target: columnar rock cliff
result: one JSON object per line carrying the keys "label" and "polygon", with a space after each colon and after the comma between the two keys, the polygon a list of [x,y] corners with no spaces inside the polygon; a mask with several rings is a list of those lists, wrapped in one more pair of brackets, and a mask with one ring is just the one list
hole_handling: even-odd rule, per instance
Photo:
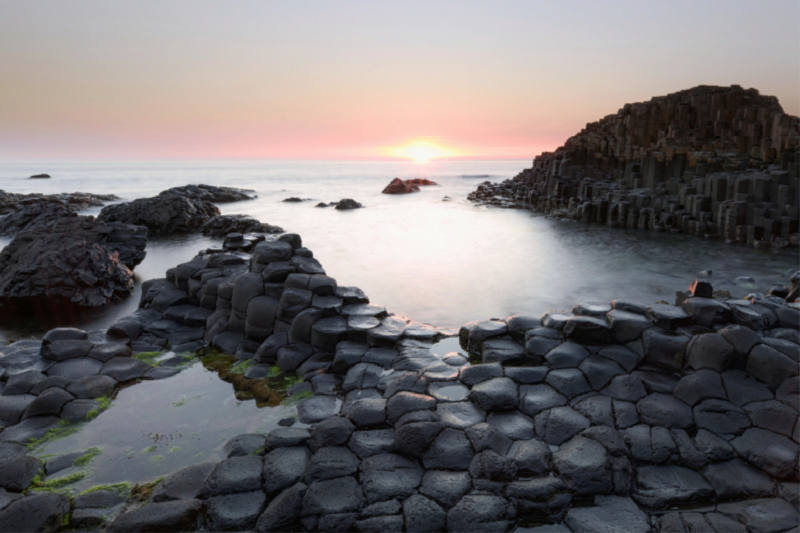
{"label": "columnar rock cliff", "polygon": [[738,86],[724,87],[701,86],[641,103],[627,104],[615,114],[589,124],[554,152],[546,152],[536,157],[531,167],[503,184],[483,183],[469,199],[508,207],[531,206],[550,213],[616,226],[685,232],[700,236],[714,236],[766,246],[777,240],[782,246],[797,239],[799,206],[800,118],[785,114],[776,97],[760,95],[756,89],[745,90]]}

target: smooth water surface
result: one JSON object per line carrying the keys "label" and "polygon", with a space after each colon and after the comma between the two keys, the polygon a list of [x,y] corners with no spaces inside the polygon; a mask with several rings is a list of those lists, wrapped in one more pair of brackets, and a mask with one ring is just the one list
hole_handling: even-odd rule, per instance
{"label": "smooth water surface", "polygon": [[64,488],[79,491],[96,485],[126,481],[132,483],[148,481],[168,474],[182,467],[208,461],[214,462],[224,459],[223,445],[232,438],[243,433],[266,433],[278,427],[277,422],[282,418],[296,415],[296,407],[284,406],[257,408],[255,400],[238,401],[232,385],[220,379],[217,374],[204,368],[199,361],[192,366],[165,380],[144,381],[120,390],[108,409],[82,427],[78,433],[48,443],[35,451],[36,456],[81,452],[93,447],[102,448],[102,452],[85,468],[74,467],[52,475],[48,480],[79,472],[87,473],[85,478]]}
{"label": "smooth water surface", "polygon": [[[739,297],[755,290],[766,291],[772,284],[785,284],[798,263],[797,252],[768,253],[688,236],[611,228],[568,221],[555,221],[529,211],[476,207],[465,198],[483,180],[502,181],[530,164],[526,161],[441,161],[423,165],[388,162],[192,162],[0,163],[0,188],[15,192],[61,192],[78,190],[99,193],[113,193],[127,200],[154,195],[167,188],[192,183],[205,183],[255,189],[258,200],[219,205],[223,213],[245,213],[298,234],[339,284],[361,287],[374,302],[384,305],[392,312],[439,326],[456,327],[471,320],[525,313],[537,316],[549,310],[566,310],[582,301],[608,301],[614,298],[634,298],[646,303],[675,300],[675,290],[684,290],[700,271],[712,269],[711,283]],[[164,275],[166,270],[219,240],[192,235],[149,240],[146,260],[136,268],[137,282]],[[91,316],[66,317],[84,328],[102,328],[137,308],[138,294]],[[381,195],[382,189],[394,178],[428,177],[442,184],[411,195]],[[0,325],[0,335],[41,334],[54,324],[42,320],[33,323]],[[314,206],[318,201],[328,202],[353,197],[367,208],[344,212]],[[27,175],[46,171],[54,177],[49,180],[26,180]],[[286,203],[281,200],[292,196],[312,199],[301,203]],[[753,276],[755,284],[733,282],[738,276]]]}

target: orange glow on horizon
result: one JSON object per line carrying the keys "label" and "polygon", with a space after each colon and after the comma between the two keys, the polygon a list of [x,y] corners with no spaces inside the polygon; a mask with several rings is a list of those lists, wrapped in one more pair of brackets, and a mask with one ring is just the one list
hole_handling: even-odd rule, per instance
{"label": "orange glow on horizon", "polygon": [[433,159],[447,157],[456,157],[465,155],[454,150],[442,147],[428,141],[416,141],[403,146],[388,150],[388,155],[395,157],[414,159],[418,163],[425,163]]}

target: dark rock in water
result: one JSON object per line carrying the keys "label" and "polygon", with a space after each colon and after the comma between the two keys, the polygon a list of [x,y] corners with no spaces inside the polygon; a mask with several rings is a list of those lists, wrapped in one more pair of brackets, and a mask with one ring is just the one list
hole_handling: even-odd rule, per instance
{"label": "dark rock in water", "polygon": [[201,184],[199,185],[189,185],[170,188],[158,194],[158,197],[173,197],[203,200],[214,203],[225,203],[246,200],[251,200],[256,198],[255,191],[247,189],[241,189],[230,187]]}
{"label": "dark rock in water", "polygon": [[204,222],[200,228],[203,234],[215,236],[223,236],[232,233],[238,233],[242,234],[251,233],[261,233],[270,234],[281,233],[284,231],[282,228],[261,222],[247,215],[216,215]]}
{"label": "dark rock in water", "polygon": [[27,488],[35,476],[40,473],[43,467],[42,461],[37,458],[30,456],[24,456],[22,457],[11,457],[0,461],[0,488],[14,492],[20,492]]}
{"label": "dark rock in water", "polygon": [[406,181],[404,181],[399,178],[395,178],[383,189],[382,194],[405,194],[420,191],[419,186],[410,184]]}
{"label": "dark rock in water", "polygon": [[70,497],[64,494],[50,493],[35,493],[12,502],[0,512],[0,531],[7,532],[35,531],[39,532],[58,531],[63,527],[63,520],[70,512]]}
{"label": "dark rock in water", "polygon": [[285,199],[284,198],[283,202],[292,203],[298,203],[306,201],[310,201],[311,199],[295,197],[290,197]]}
{"label": "dark rock in water", "polygon": [[340,210],[348,210],[360,208],[364,207],[363,205],[352,199],[346,198],[337,202],[335,209]]}
{"label": "dark rock in water", "polygon": [[97,219],[112,222],[116,221],[146,226],[152,235],[193,232],[199,230],[204,223],[220,213],[217,207],[205,200],[166,196],[140,199],[129,202],[107,206],[102,211]]}
{"label": "dark rock in water", "polygon": [[85,209],[91,206],[102,206],[104,201],[111,201],[120,199],[114,195],[100,195],[80,192],[45,195],[38,193],[26,194],[10,193],[0,189],[0,214],[5,214],[19,210],[26,205],[44,202],[45,203],[60,204],[74,211]]}
{"label": "dark rock in water", "polygon": [[438,186],[438,183],[427,179],[417,178],[413,178],[415,179],[404,180],[404,182],[410,185],[415,186]]}
{"label": "dark rock in water", "polygon": [[197,500],[178,500],[168,502],[150,503],[144,506],[126,512],[117,517],[107,530],[111,532],[154,531],[181,531],[195,529],[197,518],[202,508],[202,503]]}
{"label": "dark rock in water", "polygon": [[72,216],[60,218],[50,226],[18,234],[0,253],[0,298],[8,303],[28,303],[34,299],[63,300],[76,305],[91,307],[104,305],[114,298],[132,293],[134,287],[131,269],[144,259],[147,232],[144,227],[96,220],[92,217]]}
{"label": "dark rock in water", "polygon": [[158,502],[177,500],[188,500],[196,497],[211,472],[216,466],[212,463],[202,463],[181,468],[168,476],[160,483],[156,487],[153,491],[151,501]]}
{"label": "dark rock in water", "polygon": [[13,235],[21,231],[30,231],[43,228],[51,225],[57,220],[62,217],[68,216],[74,211],[64,204],[45,201],[36,201],[34,202],[25,202],[21,208],[5,217],[0,220],[0,235]]}
{"label": "dark rock in water", "polygon": [[52,177],[48,174],[44,173],[40,174],[32,175],[27,179],[48,179]]}

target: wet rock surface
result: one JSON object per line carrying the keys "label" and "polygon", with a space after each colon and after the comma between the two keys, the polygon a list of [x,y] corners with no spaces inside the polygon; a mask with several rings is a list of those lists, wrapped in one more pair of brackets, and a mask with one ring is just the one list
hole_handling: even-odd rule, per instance
{"label": "wet rock surface", "polygon": [[131,294],[134,287],[132,269],[144,259],[147,231],[145,227],[117,222],[107,222],[88,217],[73,215],[59,218],[51,224],[20,233],[0,253],[0,301],[5,305],[25,306],[46,300],[62,300],[80,306],[94,307],[103,305],[115,298]]}
{"label": "wet rock surface", "polygon": [[[0,403],[2,453],[14,469],[0,468],[4,490],[16,499],[0,511],[0,528],[17,528],[24,505],[53,507],[40,515],[63,518],[61,500],[33,500],[33,493],[20,497],[41,467],[13,445],[39,436],[86,403],[113,392],[119,383],[148,378],[150,367],[130,354],[191,344],[208,345],[306,380],[294,390],[313,395],[297,404],[297,420],[308,427],[279,428],[265,436],[249,433],[233,438],[224,448],[227,460],[185,467],[158,483],[147,505],[126,501],[105,523],[108,531],[218,529],[222,530],[387,531],[509,531],[518,523],[553,523],[563,531],[785,531],[798,526],[798,512],[792,494],[798,480],[797,367],[794,335],[779,331],[783,343],[770,342],[776,330],[799,330],[800,324],[737,330],[728,322],[717,323],[719,334],[695,327],[697,318],[679,306],[640,307],[626,302],[580,304],[571,313],[487,320],[464,325],[458,336],[468,357],[442,359],[430,350],[435,342],[454,333],[413,323],[371,303],[359,289],[338,286],[294,234],[266,236],[247,253],[204,253],[143,285],[140,310],[110,326],[104,343],[96,335],[69,328],[52,330],[41,340],[0,348],[0,365],[7,376]],[[75,498],[69,524],[78,527],[104,523],[86,501]],[[772,310],[796,310],[798,304],[777,300]],[[635,315],[626,328],[618,327],[621,313]],[[20,366],[15,354],[25,354],[30,367]],[[555,343],[544,351],[532,338]],[[264,374],[252,373],[243,379],[262,380]]]}

